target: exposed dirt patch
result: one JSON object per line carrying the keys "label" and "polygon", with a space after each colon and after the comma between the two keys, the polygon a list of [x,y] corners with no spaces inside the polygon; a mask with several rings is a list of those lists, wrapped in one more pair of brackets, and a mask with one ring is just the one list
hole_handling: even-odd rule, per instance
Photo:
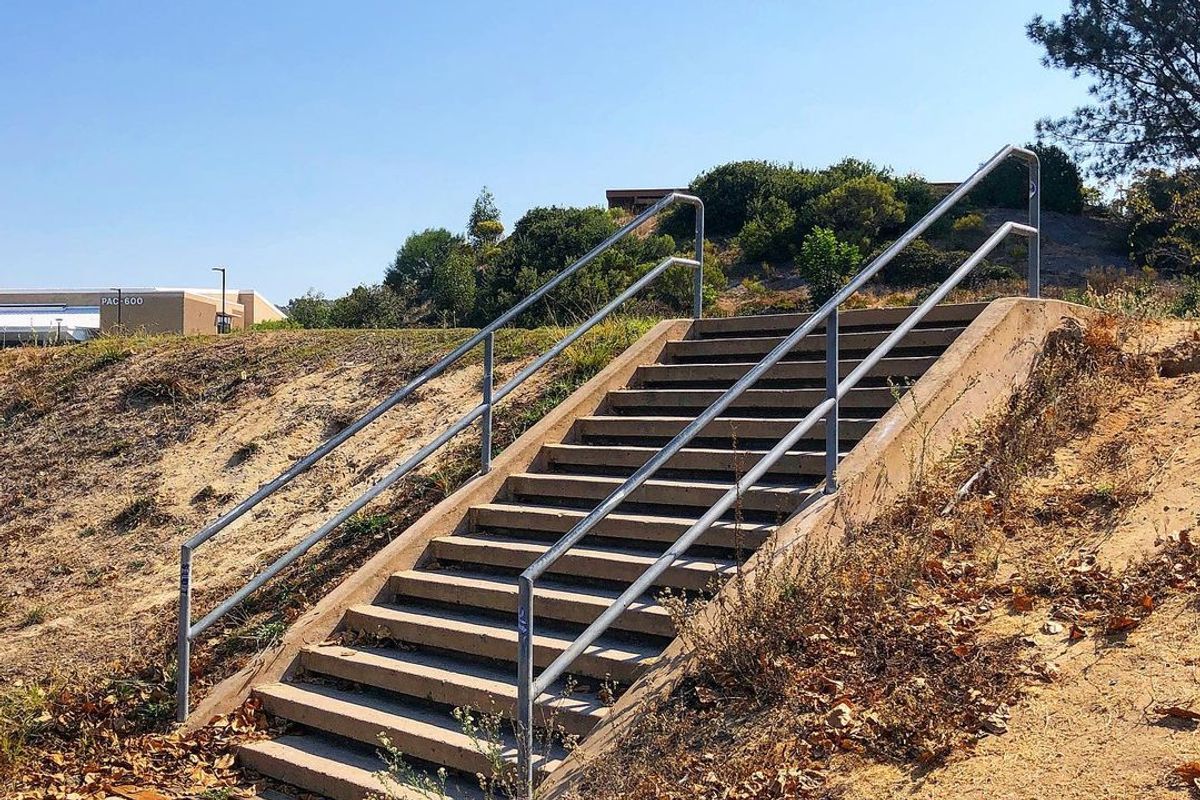
{"label": "exposed dirt patch", "polygon": [[[384,333],[281,333],[244,335],[221,341],[175,337],[128,343],[97,343],[78,350],[29,350],[0,353],[0,407],[23,407],[5,419],[0,448],[0,580],[0,680],[37,676],[82,665],[100,665],[168,640],[177,594],[179,544],[197,530],[285,468],[463,338],[462,332],[403,331]],[[376,422],[367,436],[355,438],[197,552],[195,585],[198,612],[249,577],[479,401],[480,367],[467,361]],[[524,363],[528,342],[514,337],[502,348],[502,378]],[[436,486],[436,460],[420,479]],[[527,385],[525,397],[540,390],[536,381]]]}
{"label": "exposed dirt patch", "polygon": [[1042,654],[1056,663],[1060,678],[1053,684],[1032,688],[1023,703],[1013,709],[1006,735],[985,738],[968,757],[916,779],[894,767],[873,765],[853,773],[846,799],[889,798],[985,798],[1089,800],[1093,798],[1178,798],[1184,796],[1172,774],[1175,768],[1200,756],[1195,723],[1155,712],[1180,703],[1186,708],[1200,700],[1200,615],[1193,598],[1174,597],[1123,641],[1110,643],[1085,640],[1071,643],[1066,633],[1047,637],[1035,623],[1028,625]]}

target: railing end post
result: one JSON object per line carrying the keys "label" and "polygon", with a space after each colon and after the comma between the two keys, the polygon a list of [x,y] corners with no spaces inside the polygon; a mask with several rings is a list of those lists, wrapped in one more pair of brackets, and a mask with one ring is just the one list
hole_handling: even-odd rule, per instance
{"label": "railing end post", "polygon": [[185,722],[189,713],[191,635],[192,549],[188,543],[184,543],[180,550],[180,574],[177,643],[177,658],[176,695],[177,701],[176,718],[179,723]]}
{"label": "railing end post", "polygon": [[1029,225],[1036,230],[1029,238],[1028,243],[1029,262],[1028,267],[1028,291],[1031,298],[1039,298],[1041,294],[1040,289],[1040,213],[1041,179],[1040,160],[1036,154],[1031,151],[1027,159],[1029,174]]}
{"label": "railing end post", "polygon": [[534,703],[533,690],[533,610],[534,588],[533,578],[527,572],[521,574],[518,579],[517,629],[518,637],[518,700],[517,707],[518,767],[519,773],[517,777],[519,790],[525,800],[532,800],[533,796]]}
{"label": "railing end post", "polygon": [[840,442],[839,423],[840,412],[839,403],[839,382],[840,378],[839,359],[839,321],[838,308],[835,304],[830,310],[825,320],[826,334],[826,398],[833,402],[825,416],[826,434],[826,478],[824,488],[824,494],[834,494],[837,490],[837,475]]}

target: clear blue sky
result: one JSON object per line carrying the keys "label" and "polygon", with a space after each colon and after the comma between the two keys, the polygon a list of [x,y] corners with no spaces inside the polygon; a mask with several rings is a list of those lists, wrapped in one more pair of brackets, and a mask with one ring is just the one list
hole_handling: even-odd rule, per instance
{"label": "clear blue sky", "polygon": [[228,264],[232,284],[258,288],[280,303],[312,286],[334,296],[361,282],[376,282],[407,233],[433,225],[462,230],[473,198],[484,183],[494,191],[508,227],[531,205],[600,203],[608,186],[685,185],[700,170],[733,159],[766,158],[819,167],[850,154],[943,180],[961,178],[998,146],[1031,138],[1036,118],[1066,112],[1085,99],[1085,84],[1044,68],[1022,28],[1033,14],[1059,15],[1066,0],[791,2],[432,2],[279,3],[0,2],[0,286],[205,285],[212,265]]}

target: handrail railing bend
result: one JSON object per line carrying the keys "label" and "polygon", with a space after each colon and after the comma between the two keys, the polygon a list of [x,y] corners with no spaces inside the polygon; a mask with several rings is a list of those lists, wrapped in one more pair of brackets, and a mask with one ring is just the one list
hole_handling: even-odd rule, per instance
{"label": "handrail railing bend", "polygon": [[[699,320],[703,311],[703,202],[696,196],[673,191],[639,214],[595,247],[390,396],[182,544],[181,548],[177,646],[177,720],[184,721],[188,714],[191,643],[218,620],[459,433],[477,420],[481,420],[481,474],[490,471],[492,444],[492,409],[528,378],[673,265],[681,265],[693,269],[693,317]],[[197,623],[191,623],[193,551],[300,475],[425,384],[434,379],[481,343],[484,351],[482,402],[463,416],[217,606]],[[494,335],[562,283],[656,215],[675,203],[687,203],[695,208],[694,258],[666,257],[605,306],[518,373],[501,388],[494,389]]]}
{"label": "handrail railing bend", "polygon": [[[691,422],[519,576],[517,621],[518,643],[518,780],[527,797],[533,793],[534,702],[678,558],[791,448],[823,417],[828,417],[825,491],[836,491],[837,425],[840,398],[852,388],[941,300],[1011,232],[1029,238],[1028,261],[1029,296],[1039,297],[1040,164],[1035,152],[1011,145],[1002,148],[806,319]],[[715,504],[534,679],[533,630],[535,581],[725,410],[821,324],[826,325],[827,395]],[[1029,225],[1006,222],[946,280],[842,381],[837,380],[837,308],[1011,155],[1023,160],[1029,167]]]}

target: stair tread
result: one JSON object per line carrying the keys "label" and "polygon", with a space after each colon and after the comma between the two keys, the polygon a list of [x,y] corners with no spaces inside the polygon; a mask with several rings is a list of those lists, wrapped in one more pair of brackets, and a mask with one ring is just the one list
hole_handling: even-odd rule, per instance
{"label": "stair tread", "polygon": [[[371,746],[379,745],[378,734],[387,732],[395,747],[407,755],[426,761],[436,758],[447,766],[470,773],[489,770],[486,758],[476,748],[477,742],[464,732],[461,724],[449,712],[398,702],[376,694],[367,694],[320,685],[297,683],[277,683],[259,687],[255,691],[276,714],[313,728],[316,713],[331,723],[327,732],[353,739]],[[566,754],[560,747],[545,756],[535,754],[535,768],[548,771],[559,765]],[[515,740],[505,735],[501,742],[503,759],[516,762]],[[299,707],[308,710],[308,714],[294,713]]]}
{"label": "stair tread", "polygon": [[[516,576],[502,576],[468,571],[436,571],[409,570],[394,573],[393,577],[406,583],[456,589],[469,599],[458,603],[459,607],[478,607],[515,613],[518,593]],[[535,614],[571,623],[589,624],[620,595],[620,591],[593,586],[566,584],[544,577],[536,583],[535,591]],[[634,602],[614,626],[619,629],[663,636],[674,636],[674,626],[669,613],[649,595],[644,595],[642,599]],[[549,600],[578,613],[575,618],[545,614],[544,610]],[[486,600],[484,594],[504,597],[504,606],[478,604]]]}
{"label": "stair tread", "polygon": [[[623,452],[640,453],[651,456],[660,452],[662,448],[636,445],[601,445],[566,443],[544,444],[542,450],[566,452]],[[770,451],[765,449],[743,449],[700,447],[683,447],[678,452],[682,454],[709,455],[713,456],[734,454],[762,457]],[[789,450],[785,455],[798,456],[824,457],[824,450]]]}
{"label": "stair tread", "polygon": [[[812,317],[811,313],[788,312],[773,314],[749,315],[726,317],[712,317],[697,321],[694,327],[702,336],[729,331],[738,331],[751,329],[768,330],[788,329],[793,330]],[[862,309],[844,309],[839,311],[839,326],[844,329],[883,324],[894,327],[908,317],[916,308],[910,306],[886,307]],[[973,303],[948,303],[935,306],[922,321],[927,324],[951,322],[970,323],[988,306],[987,302]]]}
{"label": "stair tread", "polygon": [[[558,465],[553,472],[535,473],[519,473],[511,476],[505,486],[513,497],[523,501],[547,505],[561,505],[568,500],[590,510],[624,484],[628,477],[575,471],[566,465]],[[696,510],[705,511],[734,485],[718,473],[709,477],[698,475],[671,479],[656,478],[645,481],[639,488],[632,491],[619,508],[626,509],[633,507],[663,507],[664,511],[690,513]],[[821,480],[816,476],[795,475],[784,485],[778,482],[760,482],[745,488],[742,497],[743,510],[771,514],[776,521],[790,514],[819,491]]]}
{"label": "stair tread", "polygon": [[[605,484],[616,488],[624,484],[627,478],[614,476],[562,473],[527,473],[514,473],[513,478],[536,481],[545,480],[558,480],[586,484]],[[652,478],[644,482],[643,486],[656,486],[664,488],[694,488],[727,490],[733,486],[731,482],[715,480],[693,479],[656,479]],[[802,496],[808,493],[808,489],[803,487],[768,484],[755,484],[745,490],[787,496]]]}
{"label": "stair tread", "polygon": [[[317,672],[368,685],[387,692],[396,699],[382,698],[379,702],[392,702],[405,709],[404,697],[428,701],[452,708],[469,707],[479,711],[510,716],[517,700],[516,666],[505,667],[428,651],[335,645],[315,645],[305,648],[305,666]],[[561,680],[535,700],[542,712],[560,714],[565,726],[573,732],[582,733],[591,729],[608,711],[592,694],[570,690],[568,683]],[[446,713],[443,717],[448,725],[453,718]]]}
{"label": "stair tread", "polygon": [[[384,784],[379,775],[386,767],[378,756],[324,737],[315,735],[287,735],[274,739],[265,739],[246,742],[239,747],[239,758],[246,765],[265,775],[336,800],[362,800],[370,795],[379,796],[385,792],[396,800],[429,800],[426,794],[394,783]],[[483,794],[466,779],[451,788],[448,800],[482,800]]]}
{"label": "stair tread", "polygon": [[[452,535],[433,539],[432,546],[439,559],[512,568],[524,568],[548,551],[552,544],[540,541],[490,535]],[[555,574],[578,574],[582,576],[624,582],[639,575],[655,563],[660,554],[623,547],[594,547],[579,545],[570,549],[548,569]],[[660,584],[701,590],[715,577],[726,576],[736,569],[736,561],[705,556],[697,557],[683,554],[659,578]]]}
{"label": "stair tread", "polygon": [[[515,663],[517,636],[513,620],[499,620],[476,614],[439,609],[432,611],[399,604],[364,604],[352,607],[352,611],[362,616],[381,621],[391,621],[458,632],[480,639],[494,639],[511,646],[512,650],[506,657]],[[607,636],[602,636],[589,647],[587,652],[590,657],[618,665],[643,665],[654,661],[661,654],[661,647],[644,641],[617,639]],[[535,629],[534,646],[560,652],[573,643],[576,634],[545,624],[539,624]]]}
{"label": "stair tread", "polygon": [[[499,513],[526,514],[559,519],[581,520],[588,514],[587,510],[511,502],[493,502],[476,505],[473,509]],[[615,512],[608,515],[608,519],[622,520],[650,524],[689,526],[698,521],[698,517],[687,517],[663,514],[633,513],[621,513]],[[768,532],[775,530],[777,526],[765,523],[718,521],[710,526],[715,529],[733,532],[739,530],[745,531]]]}
{"label": "stair tread", "polygon": [[[740,336],[703,339],[689,339],[671,340],[668,344],[672,345],[689,344],[702,345],[736,343],[770,343],[771,349],[784,341],[787,335],[770,335],[768,336]],[[845,333],[838,333],[843,352],[849,345],[861,340],[877,338],[881,340],[891,334],[892,330],[872,331],[851,330]],[[970,324],[965,320],[958,324],[944,324],[916,329],[910,332],[906,338],[918,339],[923,335],[935,335],[949,332],[960,333]],[[802,346],[813,340],[825,340],[823,328],[819,328],[800,340],[798,346]],[[898,347],[905,347],[903,339]]]}

